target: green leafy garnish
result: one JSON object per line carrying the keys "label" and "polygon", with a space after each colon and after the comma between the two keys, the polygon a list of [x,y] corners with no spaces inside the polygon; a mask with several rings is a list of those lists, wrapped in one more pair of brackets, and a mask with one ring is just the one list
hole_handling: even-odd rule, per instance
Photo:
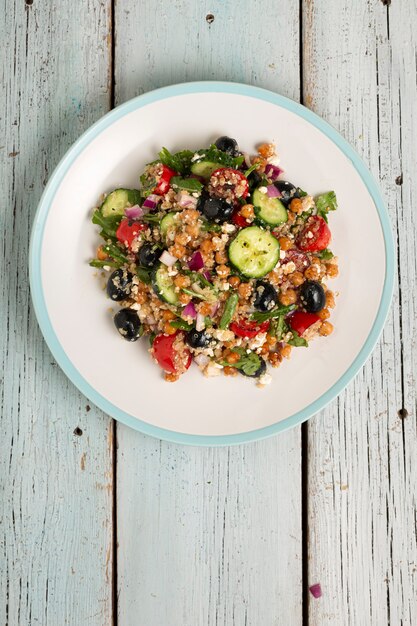
{"label": "green leafy garnish", "polygon": [[305,191],[298,187],[297,190],[297,197],[306,197],[308,195]]}
{"label": "green leafy garnish", "polygon": [[92,223],[100,226],[101,228],[100,236],[105,239],[109,239],[116,240],[116,232],[121,220],[123,216],[119,215],[114,215],[107,217],[103,216],[100,210],[96,209],[92,216]]}
{"label": "green leafy garnish", "polygon": [[171,327],[187,331],[191,330],[193,326],[189,324],[184,320],[180,318],[179,318],[169,322],[169,323]]}
{"label": "green leafy garnish", "polygon": [[261,163],[255,163],[247,169],[244,173],[244,174],[246,178],[254,171],[259,168],[260,164]]}
{"label": "green leafy garnish", "polygon": [[208,298],[204,295],[202,294],[186,288],[183,288],[182,291],[187,294],[193,297],[204,301],[208,301]]}
{"label": "green leafy garnish", "polygon": [[[141,189],[141,193],[144,198],[148,196],[152,193],[156,186],[156,180],[155,178],[148,175],[146,171],[140,176]],[[152,164],[147,164],[150,165]]]}
{"label": "green leafy garnish", "polygon": [[275,337],[279,341],[288,330],[288,327],[285,321],[285,315],[281,315],[276,318],[272,319],[269,330],[268,329],[268,334]]}
{"label": "green leafy garnish", "polygon": [[237,293],[232,293],[228,298],[225,305],[221,319],[219,325],[219,329],[224,330],[228,328],[231,321],[236,310],[237,305],[239,299]]}
{"label": "green leafy garnish", "polygon": [[106,254],[121,265],[128,263],[128,258],[124,255],[122,251],[116,244],[111,243],[107,243],[102,246],[102,248]]}
{"label": "green leafy garnish", "polygon": [[261,366],[261,358],[256,353],[251,351],[248,353],[244,348],[240,347],[235,347],[232,351],[238,354],[240,357],[239,361],[238,361],[232,365],[226,361],[221,361],[220,364],[226,367],[230,367],[231,366],[242,371],[245,375],[249,376],[253,376],[258,371]]}
{"label": "green leafy garnish", "polygon": [[170,184],[174,187],[180,188],[190,192],[200,192],[203,187],[202,183],[198,180],[194,178],[183,178],[175,176],[171,178]]}
{"label": "green leafy garnish", "polygon": [[329,260],[333,258],[334,256],[334,254],[328,248],[317,253],[316,254],[318,257],[319,258],[323,260]]}
{"label": "green leafy garnish", "polygon": [[288,313],[297,307],[294,305],[288,305],[290,306],[280,307],[271,311],[263,312],[256,312],[251,315],[251,319],[260,323],[272,319],[277,318]]}
{"label": "green leafy garnish", "polygon": [[292,330],[292,338],[288,340],[287,341],[288,344],[295,347],[308,347],[308,342],[302,337],[294,330]]}
{"label": "green leafy garnish", "polygon": [[107,267],[119,268],[124,263],[119,263],[115,261],[107,260],[104,261],[100,260],[94,259],[89,262],[90,267],[101,268]]}
{"label": "green leafy garnish", "polygon": [[197,151],[201,158],[199,160],[209,161],[213,163],[217,163],[225,167],[230,167],[236,169],[243,163],[244,159],[244,155],[237,157],[233,157],[224,152],[220,150],[213,144],[208,148]]}
{"label": "green leafy garnish", "polygon": [[198,272],[189,270],[182,270],[184,274],[185,274],[191,278],[193,282],[199,282],[205,287],[214,288],[211,282],[206,279],[204,275]]}
{"label": "green leafy garnish", "polygon": [[337,209],[337,199],[334,191],[330,191],[320,195],[315,198],[315,202],[317,210],[317,214],[321,216],[327,222],[328,220],[327,215],[329,211],[333,211]]}
{"label": "green leafy garnish", "polygon": [[203,231],[208,232],[215,232],[217,233],[222,232],[221,227],[220,225],[213,222],[210,222],[206,220],[203,220],[202,223],[201,227]]}
{"label": "green leafy garnish", "polygon": [[136,270],[136,273],[138,277],[142,282],[146,284],[150,284],[151,282],[151,275],[150,271],[146,268],[139,266],[138,266]]}
{"label": "green leafy garnish", "polygon": [[183,150],[173,154],[169,152],[168,148],[163,147],[159,154],[159,158],[162,164],[179,173],[180,174],[185,174],[190,172],[191,160],[194,154],[191,150]]}
{"label": "green leafy garnish", "polygon": [[211,318],[209,316],[205,316],[204,321],[205,327],[208,328],[212,327],[213,326],[213,322]]}
{"label": "green leafy garnish", "polygon": [[154,341],[156,337],[156,333],[152,332],[151,332],[149,336],[149,341],[151,346],[152,346]]}
{"label": "green leafy garnish", "polygon": [[141,216],[141,221],[152,224],[159,224],[162,218],[162,216],[157,214],[147,214],[142,217]]}

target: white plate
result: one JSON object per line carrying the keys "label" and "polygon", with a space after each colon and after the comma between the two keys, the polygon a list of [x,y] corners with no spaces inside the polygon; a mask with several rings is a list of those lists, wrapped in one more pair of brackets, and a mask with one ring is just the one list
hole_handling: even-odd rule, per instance
{"label": "white plate", "polygon": [[[194,444],[221,445],[259,439],[303,421],[322,408],[345,387],[369,355],[381,331],[388,310],[393,284],[393,246],[387,213],[373,179],[355,152],[328,124],[303,107],[271,92],[239,84],[202,82],[179,85],[158,90],[132,100],[112,111],[87,131],[68,152],[52,176],[42,197],[33,227],[30,258],[31,291],[38,320],[49,347],[63,370],[88,398],[112,416],[137,429],[160,438]],[[308,349],[294,349],[290,360],[272,371],[273,384],[261,391],[245,377],[204,379],[195,365],[175,384],[165,383],[158,367],[149,359],[146,340],[132,344],[122,341],[114,329],[109,307],[118,308],[105,297],[89,263],[98,242],[97,230],[90,222],[90,214],[102,192],[119,186],[136,187],[142,167],[164,146],[173,151],[184,148],[198,149],[224,133],[237,139],[242,150],[253,152],[259,142],[275,141],[287,179],[313,194],[335,189],[340,209],[331,215],[332,249],[339,258],[340,276],[330,287],[340,293],[332,320],[336,329],[330,338],[315,340]]]}

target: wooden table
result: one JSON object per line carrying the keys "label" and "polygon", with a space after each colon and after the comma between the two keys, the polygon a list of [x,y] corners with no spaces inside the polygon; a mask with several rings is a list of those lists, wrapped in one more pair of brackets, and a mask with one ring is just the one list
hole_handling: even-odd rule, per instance
{"label": "wooden table", "polygon": [[[0,624],[9,625],[235,626],[350,625],[404,626],[417,624],[416,465],[417,444],[416,411],[417,310],[416,251],[417,171],[416,0],[269,0],[229,2],[217,0],[73,0],[5,0],[1,28],[2,87],[0,94],[2,189],[1,337],[3,372],[0,472],[1,495]],[[302,102],[330,122],[355,146],[380,182],[390,213],[398,247],[397,290],[384,334],[368,363],[339,399],[303,426],[259,443],[224,449],[197,449],[156,441],[115,423],[86,401],[57,367],[40,334],[30,301],[27,270],[29,229],[42,189],[61,156],[83,130],[114,106],[138,94],[163,85],[201,79],[231,80],[262,86]],[[320,581],[324,595],[316,601],[307,588]]]}

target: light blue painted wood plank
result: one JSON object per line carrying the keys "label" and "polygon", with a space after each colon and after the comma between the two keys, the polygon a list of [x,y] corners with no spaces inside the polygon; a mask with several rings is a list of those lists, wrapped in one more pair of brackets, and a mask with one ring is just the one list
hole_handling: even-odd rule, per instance
{"label": "light blue painted wood plank", "polygon": [[[141,626],[183,626],[300,625],[302,620],[301,555],[301,456],[299,428],[271,440],[238,448],[212,450],[182,447],[154,441],[118,425],[118,586],[120,623]],[[138,3],[130,1],[116,3],[116,101],[120,102],[150,89],[175,82],[204,79],[217,79],[247,82],[269,88],[294,98],[299,95],[299,41],[298,2],[292,0],[230,3],[184,0],[160,1]],[[205,20],[208,13],[215,15],[211,25]]]}
{"label": "light blue painted wood plank", "polygon": [[[417,158],[416,88],[417,6],[415,2],[329,2],[317,0],[305,3],[304,43],[305,97],[308,104],[337,128],[357,148],[380,182],[391,216],[399,254],[399,277],[391,314],[378,347],[364,369],[341,397],[308,424],[309,458],[309,583],[321,581],[324,596],[318,601],[310,598],[309,622],[323,626],[399,624],[410,626],[417,623],[417,549],[416,526],[417,476],[416,382],[417,360],[417,274],[416,249],[417,229],[415,208],[417,196],[415,165]],[[403,421],[397,412],[404,406],[409,415]]]}
{"label": "light blue painted wood plank", "polygon": [[[0,623],[12,626],[38,624],[55,626],[65,624],[103,625],[112,622],[112,425],[110,420],[93,407],[88,411],[87,402],[67,380],[54,361],[42,339],[30,304],[27,267],[29,231],[35,208],[46,180],[63,153],[82,131],[109,108],[109,54],[107,46],[109,2],[94,1],[68,3],[63,1],[26,3],[7,0],[4,4],[6,18],[1,23],[0,157],[3,186],[0,200],[1,271],[0,295],[2,379],[2,408],[0,428],[0,490],[1,495],[0,538]],[[71,245],[63,233],[63,245]],[[82,429],[82,435],[73,434],[76,428]]]}

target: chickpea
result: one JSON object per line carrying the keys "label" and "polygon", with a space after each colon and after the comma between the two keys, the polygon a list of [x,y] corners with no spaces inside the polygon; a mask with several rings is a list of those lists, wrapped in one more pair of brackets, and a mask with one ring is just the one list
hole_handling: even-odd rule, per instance
{"label": "chickpea", "polygon": [[268,358],[269,361],[273,367],[278,367],[282,361],[284,359],[283,358],[280,353],[276,352],[273,352],[272,354],[271,352]]}
{"label": "chickpea", "polygon": [[240,213],[245,219],[252,220],[254,219],[254,208],[252,204],[246,204],[241,208]]}
{"label": "chickpea", "polygon": [[175,277],[174,282],[175,286],[181,289],[184,288],[189,287],[191,283],[190,278],[181,274],[179,274],[179,275]]}
{"label": "chickpea", "polygon": [[289,213],[288,211],[287,222],[290,224],[294,222],[295,222],[296,218],[295,214],[290,211]]}
{"label": "chickpea", "polygon": [[338,265],[335,263],[331,263],[333,264],[328,264],[326,270],[327,268],[327,275],[332,278],[334,278],[338,276],[339,272]]}
{"label": "chickpea", "polygon": [[169,253],[178,259],[184,258],[186,250],[185,247],[179,244],[175,244],[169,248]]}
{"label": "chickpea", "polygon": [[135,299],[138,304],[143,304],[146,302],[147,298],[146,293],[142,291],[138,291],[137,295],[136,295]]}
{"label": "chickpea", "polygon": [[293,245],[290,239],[286,237],[282,236],[284,237],[280,237],[279,240],[280,248],[284,251],[285,251],[289,250],[292,246]]}
{"label": "chickpea", "polygon": [[335,306],[335,300],[333,292],[329,291],[327,291],[326,294],[326,307],[330,308],[334,308]]}
{"label": "chickpea", "polygon": [[168,382],[175,382],[179,379],[179,375],[175,373],[169,373],[167,371],[164,375],[165,380]]}
{"label": "chickpea", "polygon": [[169,322],[165,322],[163,326],[163,332],[168,335],[171,335],[175,334],[176,330],[174,327],[173,328]]}
{"label": "chickpea", "polygon": [[280,353],[282,357],[287,359],[291,357],[290,356],[292,350],[292,346],[288,344],[284,344],[281,348]]}
{"label": "chickpea", "polygon": [[264,357],[265,356],[270,352],[270,347],[266,342],[261,348],[261,353]]}
{"label": "chickpea", "polygon": [[304,274],[305,278],[309,279],[310,280],[316,280],[318,279],[320,275],[320,271],[318,266],[314,264],[311,265],[305,270]]}
{"label": "chickpea", "polygon": [[229,376],[236,376],[238,372],[237,372],[236,368],[225,366],[223,369],[224,375]]}
{"label": "chickpea", "polygon": [[188,235],[189,235],[193,238],[195,238],[199,236],[200,231],[200,227],[198,223],[194,224],[188,224],[185,229]]}
{"label": "chickpea", "polygon": [[333,325],[329,322],[327,321],[323,321],[319,329],[319,334],[323,336],[327,336],[331,334],[332,333],[334,329]]}
{"label": "chickpea", "polygon": [[304,277],[302,273],[298,271],[296,271],[291,274],[288,277],[291,283],[296,287],[300,286],[304,281]]}
{"label": "chickpea", "polygon": [[287,291],[279,294],[279,299],[280,303],[284,306],[288,306],[295,303],[297,300],[297,293],[296,291],[292,289],[288,289]]}
{"label": "chickpea", "polygon": [[174,313],[173,312],[169,310],[165,310],[162,314],[162,319],[166,322],[168,322],[172,320],[176,317]]}
{"label": "chickpea", "polygon": [[189,239],[189,235],[188,237],[187,233],[177,233],[175,237],[175,243],[180,245],[184,246],[188,243]]}
{"label": "chickpea", "polygon": [[330,313],[329,309],[325,308],[318,312],[318,315],[322,321],[326,320],[330,317]]}
{"label": "chickpea", "polygon": [[194,209],[187,209],[182,211],[179,215],[180,219],[185,222],[185,223],[190,224],[196,221],[200,215],[199,211],[198,211]]}
{"label": "chickpea", "polygon": [[229,284],[230,284],[232,288],[236,288],[239,286],[240,282],[240,278],[237,276],[231,276],[229,279]]}
{"label": "chickpea", "polygon": [[230,268],[227,266],[223,264],[217,266],[216,271],[219,277],[222,278],[227,278],[227,277],[230,273]]}
{"label": "chickpea", "polygon": [[226,252],[224,251],[217,251],[215,255],[215,259],[216,263],[220,264],[224,264],[228,262],[228,258]]}
{"label": "chickpea", "polygon": [[247,299],[250,297],[252,290],[251,286],[247,283],[241,283],[238,288],[238,292],[241,298],[243,299]]}
{"label": "chickpea", "polygon": [[184,293],[180,293],[178,296],[180,302],[185,305],[189,303],[191,301],[192,297],[188,294]]}
{"label": "chickpea", "polygon": [[211,239],[207,239],[203,241],[200,246],[200,249],[203,254],[208,254],[213,251],[214,247],[212,242]]}
{"label": "chickpea", "polygon": [[266,339],[266,343],[269,347],[274,346],[277,342],[277,338],[271,335],[267,334]]}
{"label": "chickpea", "polygon": [[108,259],[108,255],[107,254],[104,250],[102,246],[99,246],[97,249],[96,253],[97,259],[103,261]]}
{"label": "chickpea", "polygon": [[267,163],[265,159],[261,157],[256,157],[252,160],[253,164],[258,164],[258,167],[256,171],[261,174],[264,173],[265,169]]}
{"label": "chickpea", "polygon": [[236,352],[231,352],[226,356],[225,360],[231,365],[236,363],[239,361],[240,357]]}
{"label": "chickpea", "polygon": [[208,302],[202,302],[201,304],[197,305],[198,312],[202,314],[203,315],[210,315],[212,308],[213,305]]}
{"label": "chickpea", "polygon": [[290,211],[297,214],[301,213],[303,210],[303,204],[301,199],[299,198],[294,198],[289,205]]}
{"label": "chickpea", "polygon": [[274,144],[269,144],[265,143],[260,145],[258,149],[258,153],[264,158],[266,159],[272,157],[275,153],[275,148]]}

